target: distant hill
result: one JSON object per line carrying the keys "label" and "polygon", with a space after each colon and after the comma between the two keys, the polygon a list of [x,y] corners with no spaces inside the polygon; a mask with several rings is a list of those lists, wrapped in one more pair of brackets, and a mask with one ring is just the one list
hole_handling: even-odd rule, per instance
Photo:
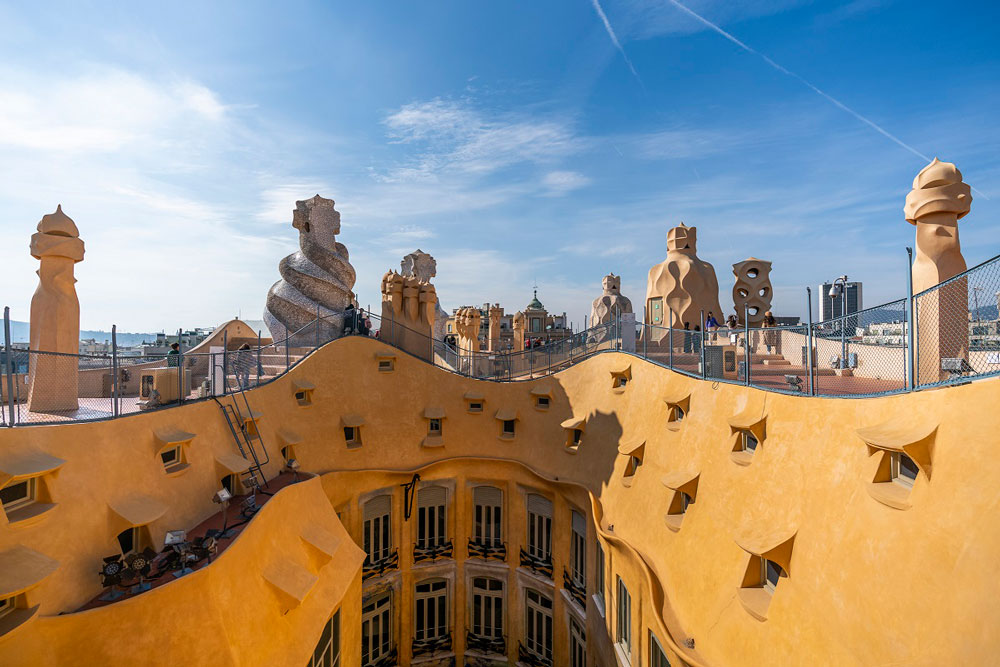
{"label": "distant hill", "polygon": [[[144,341],[151,342],[156,340],[157,333],[130,333],[118,331],[116,335],[117,343],[124,347],[138,345]],[[29,342],[30,327],[28,322],[23,322],[11,320],[11,329],[12,343],[25,343]],[[81,330],[80,335],[81,340],[88,339],[93,339],[99,342],[111,339],[111,332],[100,330]],[[0,332],[0,345],[2,345],[2,332]]]}
{"label": "distant hill", "polygon": [[[118,345],[124,347],[134,346],[144,342],[154,342],[157,336],[156,332],[138,333],[132,333],[117,331],[116,336]],[[29,323],[11,320],[11,327],[12,343],[29,343]],[[112,332],[101,330],[80,330],[80,340],[93,339],[99,342],[110,341]],[[264,338],[271,336],[263,320],[243,319],[254,331],[260,331]],[[0,324],[0,347],[3,343],[2,323]]]}

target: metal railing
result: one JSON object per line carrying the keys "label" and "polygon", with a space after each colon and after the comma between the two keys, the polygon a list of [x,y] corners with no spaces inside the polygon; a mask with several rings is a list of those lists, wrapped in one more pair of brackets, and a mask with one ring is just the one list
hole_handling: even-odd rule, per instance
{"label": "metal railing", "polygon": [[[945,386],[1000,375],[1000,255],[923,292],[873,308],[815,323],[811,321],[795,326],[687,330],[643,324],[622,327],[619,319],[525,350],[467,350],[369,313],[370,327],[354,324],[347,335],[372,336],[454,374],[500,382],[524,381],[551,374],[601,352],[619,350],[692,377],[741,384],[776,392],[833,397],[869,397]],[[282,339],[264,344],[260,336],[230,341],[226,335],[217,351],[126,357],[117,345],[114,327],[109,353],[72,355],[28,349],[11,341],[9,309],[5,309],[4,337],[0,355],[0,427],[102,420],[224,395],[233,387],[244,389],[274,381],[330,340],[322,316]],[[43,398],[32,394],[31,382],[46,386]]]}
{"label": "metal railing", "polygon": [[366,558],[362,570],[362,579],[366,580],[373,577],[381,577],[387,572],[397,570],[399,560],[398,549],[394,548],[390,554],[378,560],[373,562]]}
{"label": "metal railing", "polygon": [[563,568],[563,578],[564,588],[579,605],[586,610],[586,586],[585,581],[581,578],[573,575],[565,568]]}
{"label": "metal railing", "polygon": [[521,567],[525,567],[534,573],[549,579],[553,579],[553,565],[551,555],[545,557],[537,556],[528,552],[521,548],[519,562]]}
{"label": "metal railing", "polygon": [[423,561],[452,558],[454,549],[452,540],[449,540],[423,546],[416,544],[413,547],[413,560],[415,564]]}
{"label": "metal railing", "polygon": [[507,552],[506,543],[500,542],[479,542],[469,537],[468,544],[468,553],[470,558],[480,558],[486,560],[491,560],[506,561]]}

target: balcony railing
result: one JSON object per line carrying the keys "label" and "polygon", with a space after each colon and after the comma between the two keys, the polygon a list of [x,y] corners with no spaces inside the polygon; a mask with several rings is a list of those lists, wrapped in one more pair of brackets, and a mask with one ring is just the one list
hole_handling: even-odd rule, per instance
{"label": "balcony railing", "polygon": [[452,539],[438,544],[423,546],[415,545],[413,551],[413,558],[415,563],[431,560],[453,557],[453,544]]}
{"label": "balcony railing", "polygon": [[470,558],[481,558],[485,560],[491,560],[506,561],[507,551],[505,543],[499,542],[487,543],[489,542],[477,542],[470,538],[468,542],[468,553]]}
{"label": "balcony railing", "polygon": [[493,637],[474,634],[473,632],[467,630],[466,643],[467,649],[477,651],[483,654],[501,656],[506,654],[506,637]]}
{"label": "balcony railing", "polygon": [[427,655],[432,655],[441,652],[446,652],[452,650],[452,642],[451,633],[432,638],[423,640],[413,639],[411,647],[413,656]]}
{"label": "balcony railing", "polygon": [[532,651],[519,642],[518,647],[518,661],[530,667],[552,667],[553,665],[551,658],[543,657]]}
{"label": "balcony railing", "polygon": [[398,549],[393,549],[389,555],[373,562],[368,560],[367,557],[363,567],[363,580],[375,577],[380,577],[388,571],[397,570],[399,560],[398,553]]}
{"label": "balcony railing", "polygon": [[553,564],[550,556],[544,558],[533,555],[527,552],[522,548],[520,551],[520,565],[527,568],[535,573],[546,577],[552,580],[553,574]]}
{"label": "balcony railing", "polygon": [[586,591],[585,584],[572,575],[565,567],[563,573],[563,578],[564,588],[569,592],[571,596],[582,608],[586,609]]}
{"label": "balcony railing", "polygon": [[363,667],[393,667],[398,664],[398,656],[396,648],[393,648],[390,652],[380,657],[374,661],[365,662]]}

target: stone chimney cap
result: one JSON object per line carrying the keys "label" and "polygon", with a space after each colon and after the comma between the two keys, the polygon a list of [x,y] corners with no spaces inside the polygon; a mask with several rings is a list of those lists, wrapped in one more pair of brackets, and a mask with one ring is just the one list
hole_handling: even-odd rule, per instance
{"label": "stone chimney cap", "polygon": [[65,236],[75,238],[79,238],[79,232],[73,220],[62,211],[60,203],[54,213],[50,214],[44,215],[37,226],[37,231],[43,234],[48,234],[58,236]]}
{"label": "stone chimney cap", "polygon": [[943,162],[935,159],[918,173],[913,182],[913,189],[907,195],[904,206],[904,219],[915,225],[920,218],[935,213],[954,213],[959,220],[970,211],[972,198],[970,186],[962,181],[962,174],[953,163]]}

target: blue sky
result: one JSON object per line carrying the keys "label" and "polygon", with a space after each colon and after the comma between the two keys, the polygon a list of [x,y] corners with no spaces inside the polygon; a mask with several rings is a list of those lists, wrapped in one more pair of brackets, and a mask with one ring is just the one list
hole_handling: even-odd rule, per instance
{"label": "blue sky", "polygon": [[924,161],[774,65],[784,67],[924,155],[956,162],[975,191],[971,214],[960,223],[963,251],[970,266],[998,253],[1000,50],[996,41],[1000,7],[995,3],[836,2],[691,0],[683,4],[772,61],[749,52],[666,0],[603,0],[600,5],[622,49],[618,50],[592,1],[490,2],[435,2],[29,3],[0,4],[0,305],[11,305],[14,319],[27,320],[36,264],[27,250],[37,220],[61,202],[87,242],[87,258],[77,269],[83,328],[153,330],[212,325],[238,313],[258,319],[279,260],[297,246],[290,215],[296,200],[320,193],[337,201],[362,303],[377,303],[380,276],[418,246],[438,258],[437,290],[444,308],[498,300],[510,310],[524,308],[536,280],[545,305],[581,323],[608,270],[623,275],[623,291],[641,310],[648,268],[664,258],[666,229],[682,221],[699,229],[699,255],[716,266],[723,306],[731,305],[732,264],[752,255],[774,262],[775,314],[804,315],[804,286],[842,274],[864,281],[866,306],[899,297],[905,291],[905,251],[914,231],[902,218],[903,199]]}

